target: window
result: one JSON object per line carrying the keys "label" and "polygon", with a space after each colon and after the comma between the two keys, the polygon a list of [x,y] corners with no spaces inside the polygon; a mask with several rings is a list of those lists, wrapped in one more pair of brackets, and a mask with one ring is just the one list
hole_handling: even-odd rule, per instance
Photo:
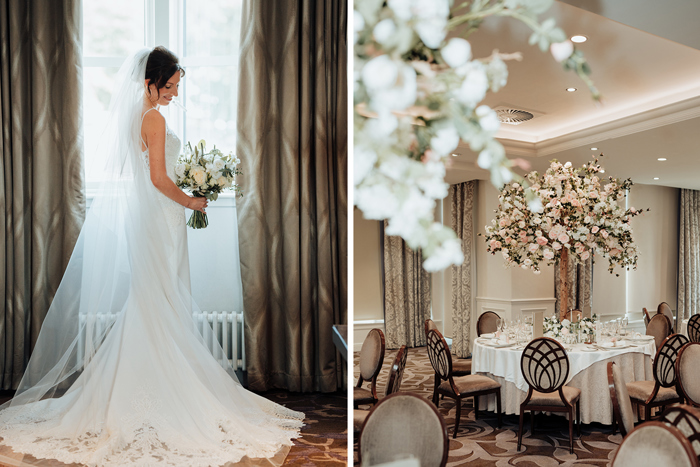
{"label": "window", "polygon": [[193,144],[204,138],[210,149],[214,144],[224,152],[235,151],[236,135],[238,57],[242,0],[211,0],[204,2],[193,0],[123,0],[119,2],[103,0],[84,0],[83,5],[83,59],[84,147],[86,175],[88,190],[96,189],[102,177],[101,169],[104,162],[96,150],[106,124],[109,104],[117,71],[129,54],[141,47],[165,46],[178,55],[187,74],[181,84],[179,101],[187,108],[186,112],[172,105],[162,111],[168,122],[184,143],[190,140]]}

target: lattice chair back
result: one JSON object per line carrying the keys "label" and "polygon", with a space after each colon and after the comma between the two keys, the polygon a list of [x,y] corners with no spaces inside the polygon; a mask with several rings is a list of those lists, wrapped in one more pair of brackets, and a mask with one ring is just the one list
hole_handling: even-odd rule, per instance
{"label": "lattice chair back", "polygon": [[676,360],[675,367],[678,384],[682,394],[689,403],[695,406],[700,406],[700,372],[697,371],[700,364],[700,343],[693,342],[685,345],[680,349]]}
{"label": "lattice chair back", "polygon": [[700,342],[700,314],[694,314],[689,320],[687,326],[687,332],[690,342]]}
{"label": "lattice chair back", "polygon": [[434,405],[422,397],[404,392],[393,394],[384,398],[371,410],[362,427],[359,443],[360,464],[369,466],[387,463],[400,459],[412,457],[418,459],[420,466],[445,466],[449,449],[446,424],[442,416]]}
{"label": "lattice chair back", "polygon": [[532,389],[540,392],[547,393],[556,391],[566,383],[568,377],[570,365],[569,360],[564,348],[558,341],[545,337],[532,340],[524,349],[521,359],[521,370],[524,377]]}
{"label": "lattice chair back", "polygon": [[430,330],[437,330],[437,327],[435,323],[432,319],[427,319],[424,324],[425,329],[426,339]]}
{"label": "lattice chair back", "polygon": [[477,323],[477,336],[486,333],[493,333],[497,331],[498,319],[500,318],[498,314],[492,311],[486,311],[479,316]]}
{"label": "lattice chair back", "polygon": [[700,411],[684,404],[675,404],[665,410],[661,416],[661,420],[668,425],[678,428],[691,444],[693,450],[697,456],[700,456]]}
{"label": "lattice chair back", "polygon": [[683,346],[689,342],[688,338],[681,334],[673,334],[666,338],[661,346],[658,350],[653,365],[653,371],[654,377],[660,386],[668,388],[676,385],[676,375],[675,366],[679,351]]}
{"label": "lattice chair back", "polygon": [[657,421],[648,421],[638,426],[624,438],[616,453],[612,463],[612,467],[644,466],[649,465],[683,467],[699,467],[700,465],[691,445],[679,429]]}
{"label": "lattice chair back", "polygon": [[379,329],[375,328],[370,330],[362,345],[360,353],[360,375],[363,380],[370,381],[378,375],[383,362],[385,351],[385,346],[384,333]]}
{"label": "lattice chair back", "polygon": [[391,367],[385,394],[386,396],[398,392],[400,388],[405,367],[407,359],[408,350],[406,345],[403,345],[399,350]]}
{"label": "lattice chair back", "polygon": [[672,311],[670,307],[666,302],[661,302],[663,303],[660,303],[657,309],[657,314],[662,314],[667,317],[671,326],[671,331],[672,333],[674,329],[673,326],[674,320],[674,316]]}
{"label": "lattice chair back", "polygon": [[667,318],[662,314],[655,314],[651,319],[646,329],[646,334],[654,337],[657,350],[660,348],[664,340],[669,334],[670,328],[670,324]]}
{"label": "lattice chair back", "polygon": [[452,356],[444,337],[436,330],[430,330],[427,339],[427,349],[430,362],[435,372],[441,380],[448,380],[452,374]]}

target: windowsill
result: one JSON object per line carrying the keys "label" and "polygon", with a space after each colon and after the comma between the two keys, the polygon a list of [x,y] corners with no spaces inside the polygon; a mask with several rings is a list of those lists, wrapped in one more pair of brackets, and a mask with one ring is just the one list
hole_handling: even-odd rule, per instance
{"label": "windowsill", "polygon": [[[237,196],[235,192],[223,192],[225,193],[220,193],[217,200],[209,203],[208,209],[215,208],[232,207],[236,207],[236,200]],[[86,192],[86,198],[88,206],[90,205],[92,201],[96,196],[99,192],[99,189],[87,189]]]}

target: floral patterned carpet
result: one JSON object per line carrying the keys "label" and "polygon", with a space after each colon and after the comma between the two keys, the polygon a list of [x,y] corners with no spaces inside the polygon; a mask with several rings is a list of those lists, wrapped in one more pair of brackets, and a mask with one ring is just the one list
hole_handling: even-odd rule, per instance
{"label": "floral patterned carpet", "polygon": [[[445,419],[450,436],[448,466],[504,466],[515,465],[523,467],[536,466],[546,467],[563,465],[570,466],[605,466],[609,465],[622,439],[620,432],[613,436],[611,427],[595,423],[582,426],[580,439],[574,435],[574,454],[569,454],[568,443],[568,425],[565,418],[557,415],[537,415],[535,423],[535,437],[530,437],[529,415],[525,419],[522,450],[517,452],[518,416],[503,416],[502,428],[498,430],[496,417],[494,413],[479,412],[479,420],[475,420],[471,397],[463,402],[460,425],[456,439],[452,439],[455,417],[455,402],[448,399],[439,402],[439,410]],[[400,390],[418,394],[431,399],[434,374],[428,359],[426,347],[409,349],[408,359]],[[383,394],[390,366],[397,352],[387,349],[378,385],[378,394]],[[359,374],[359,353],[354,354],[354,382]],[[357,444],[354,445],[354,463],[358,464]],[[607,393],[600,397],[610,397]]]}

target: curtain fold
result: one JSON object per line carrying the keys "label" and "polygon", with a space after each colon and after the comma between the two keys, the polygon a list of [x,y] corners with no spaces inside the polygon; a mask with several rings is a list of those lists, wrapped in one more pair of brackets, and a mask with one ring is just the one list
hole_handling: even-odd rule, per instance
{"label": "curtain fold", "polygon": [[400,237],[386,235],[387,221],[383,223],[382,236],[384,308],[386,343],[387,349],[396,349],[404,345],[411,347],[417,347],[426,345],[424,326],[425,321],[431,317],[431,284],[430,275],[422,266],[423,259],[421,251],[415,251],[409,248],[405,241]]}
{"label": "curtain fold", "polygon": [[678,295],[677,299],[678,307],[678,319],[687,319],[692,315],[700,312],[700,191],[685,189],[681,189],[680,204],[679,227],[678,286]]}
{"label": "curtain fold", "polygon": [[450,189],[452,197],[451,216],[451,226],[462,242],[462,250],[465,259],[461,266],[452,266],[452,312],[453,330],[452,353],[458,357],[464,358],[470,356],[470,337],[472,306],[472,263],[474,244],[473,213],[475,190],[477,181],[470,181],[452,185]]}
{"label": "curtain fold", "polygon": [[[574,257],[569,255],[569,263],[567,268],[568,282],[568,310],[578,310],[582,311],[584,317],[590,317],[592,302],[592,288],[593,260],[592,256],[582,263],[576,263]],[[559,310],[559,294],[560,276],[558,264],[555,268],[555,310]]]}
{"label": "curtain fold", "polygon": [[241,159],[243,196],[238,202],[239,239],[244,300],[246,347],[249,387],[255,391],[276,387],[296,391],[335,391],[341,383],[343,363],[332,342],[332,324],[347,323],[347,84],[346,1],[293,0],[281,2],[244,0],[241,37],[237,153]]}
{"label": "curtain fold", "polygon": [[81,43],[81,1],[4,0],[0,5],[0,169],[0,208],[3,212],[1,229],[4,235],[0,273],[0,295],[4,298],[0,312],[0,388],[15,389],[19,383],[44,318],[62,277],[84,220],[85,210],[82,152],[81,90],[82,78]]}

